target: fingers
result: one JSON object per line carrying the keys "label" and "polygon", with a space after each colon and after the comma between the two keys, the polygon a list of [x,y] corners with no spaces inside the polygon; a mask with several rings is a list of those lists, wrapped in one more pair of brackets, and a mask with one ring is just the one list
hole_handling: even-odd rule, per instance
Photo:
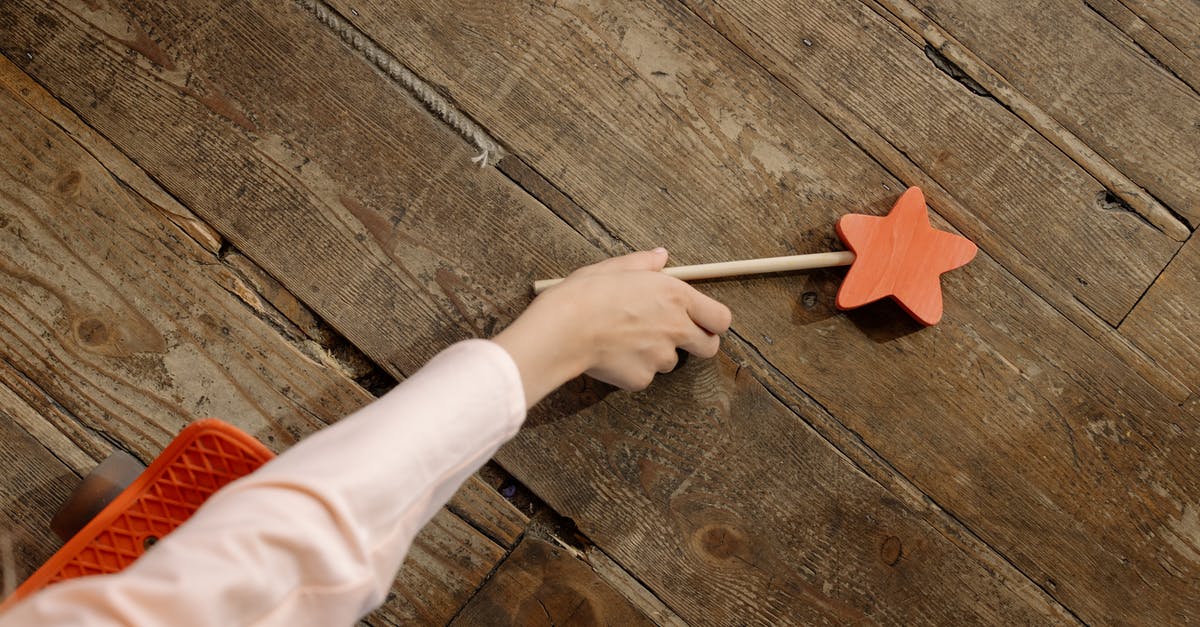
{"label": "fingers", "polygon": [[719,349],[720,341],[720,337],[694,325],[693,330],[685,340],[679,344],[679,347],[698,357],[707,359],[716,355]]}
{"label": "fingers", "polygon": [[673,346],[668,350],[664,350],[657,360],[657,373],[668,373],[674,370],[678,363],[679,355]]}
{"label": "fingers", "polygon": [[731,312],[725,305],[703,294],[688,285],[689,297],[687,304],[687,313],[696,325],[714,335],[720,335],[727,331],[731,323]]}

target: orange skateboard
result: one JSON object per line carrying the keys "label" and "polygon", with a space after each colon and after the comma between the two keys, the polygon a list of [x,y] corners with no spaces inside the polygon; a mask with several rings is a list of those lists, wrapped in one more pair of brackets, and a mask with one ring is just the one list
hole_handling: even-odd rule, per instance
{"label": "orange skateboard", "polygon": [[156,542],[183,523],[218,489],[255,470],[273,457],[273,453],[253,437],[220,420],[204,419],[187,426],[144,471],[136,459],[122,452],[115,452],[85,478],[51,522],[51,528],[67,542],[0,606],[0,610],[48,585],[74,577],[118,572],[133,562]]}

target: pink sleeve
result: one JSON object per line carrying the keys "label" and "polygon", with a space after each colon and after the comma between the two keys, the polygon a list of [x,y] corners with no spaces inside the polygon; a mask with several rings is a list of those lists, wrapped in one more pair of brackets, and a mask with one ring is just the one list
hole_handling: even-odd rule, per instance
{"label": "pink sleeve", "polygon": [[0,616],[0,626],[61,624],[282,625],[349,625],[383,602],[415,535],[456,490],[461,483],[517,432],[525,417],[525,401],[518,369],[505,350],[488,340],[468,340],[448,348],[394,390],[354,414],[308,438],[252,474],[216,493],[194,516],[127,569],[115,575],[86,577],[52,585]]}

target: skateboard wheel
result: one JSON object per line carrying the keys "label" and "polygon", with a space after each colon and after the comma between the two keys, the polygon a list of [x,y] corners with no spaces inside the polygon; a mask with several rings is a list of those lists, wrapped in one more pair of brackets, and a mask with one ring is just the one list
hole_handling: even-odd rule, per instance
{"label": "skateboard wheel", "polygon": [[89,522],[140,475],[146,469],[138,460],[123,451],[117,450],[111,454],[85,477],[81,481],[51,520],[50,529],[65,542],[71,538]]}

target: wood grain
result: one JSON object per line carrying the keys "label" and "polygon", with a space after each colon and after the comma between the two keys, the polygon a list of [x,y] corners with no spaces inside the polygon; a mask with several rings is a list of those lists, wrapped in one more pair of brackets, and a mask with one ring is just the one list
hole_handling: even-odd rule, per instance
{"label": "wood grain", "polygon": [[[690,361],[684,368],[657,381],[650,391],[636,395],[614,394],[583,411],[567,414],[552,400],[497,458],[582,530],[619,563],[630,569],[689,624],[810,624],[821,622],[938,623],[959,620],[970,622],[1073,622],[1070,616],[1046,600],[1025,578],[1007,579],[993,571],[981,581],[976,562],[960,562],[966,552],[912,517],[912,509],[865,476],[846,457],[835,451],[745,369],[724,356],[708,361]],[[982,596],[966,591],[978,585],[990,590]],[[946,590],[948,581],[957,581],[964,589]],[[570,474],[563,474],[563,460],[570,460]],[[558,403],[580,402],[569,394]],[[900,590],[922,591],[911,596]]]}
{"label": "wood grain", "polygon": [[1200,9],[1194,3],[1182,2],[1143,2],[1139,0],[1085,0],[1086,5],[1101,15],[1114,26],[1122,31],[1147,53],[1196,91],[1200,92],[1200,38],[1195,29],[1188,30],[1187,24],[1200,22]]}
{"label": "wood grain", "polygon": [[596,575],[586,564],[570,555],[567,551],[536,538],[525,538],[505,562],[451,624],[460,626],[483,625],[507,625],[537,627],[567,626],[583,627],[612,625],[649,627],[656,624]]}
{"label": "wood grain", "polygon": [[[37,54],[29,69],[175,194],[395,375],[402,373],[449,339],[491,332],[526,302],[528,280],[602,255],[496,170],[472,166],[473,151],[302,13],[286,2],[268,7],[195,2],[167,10],[155,3],[109,6],[99,13],[17,4],[18,25],[2,34]],[[993,622],[1038,622],[1069,618],[1025,579],[991,571],[897,503],[759,386],[726,360],[684,374],[654,402],[622,396],[578,414],[603,392],[592,388],[568,390],[531,421],[525,437],[504,452],[507,461],[533,489],[572,514],[587,533],[687,620],[702,623],[916,617],[935,622],[965,616]],[[117,24],[154,33],[154,52],[133,54],[107,34]],[[215,113],[189,86],[202,84],[225,99],[225,114]],[[92,98],[93,76],[108,76],[104,98]],[[840,163],[852,147],[833,143],[831,152]],[[48,11],[55,25],[31,17]]]}
{"label": "wood grain", "polygon": [[[1183,242],[1190,236],[1191,230],[1179,217],[1088,145],[1012,84],[1006,78],[906,0],[877,0],[887,8],[875,8],[876,12],[884,12],[890,20],[904,20],[906,26],[921,34],[914,43],[924,48],[926,55],[934,65],[956,79],[973,92],[995,99],[1063,152],[1108,190],[1101,206],[1113,210],[1131,211],[1142,217],[1175,241]],[[871,0],[870,6],[875,7],[876,1]]]}
{"label": "wood grain", "polygon": [[[651,230],[634,245],[668,244],[685,263],[712,261],[715,250],[725,258],[747,258],[819,250],[809,234],[823,233],[839,214],[864,208],[892,182],[866,162],[843,158],[845,139],[793,92],[829,91],[930,173],[968,208],[970,220],[955,223],[973,239],[976,221],[1000,233],[1004,245],[1056,278],[1059,289],[1074,295],[1111,323],[1120,320],[1179,245],[1132,214],[1100,211],[1104,188],[1026,125],[992,101],[974,95],[935,68],[920,50],[867,8],[836,2],[803,5],[806,33],[788,42],[787,57],[744,58],[719,35],[682,35],[692,43],[659,44],[660,16],[681,12],[668,3],[651,3],[616,23],[603,2],[560,3],[556,8],[503,4],[485,10],[470,3],[445,5],[444,12],[463,16],[464,24],[441,24],[422,2],[356,7],[356,21],[436,84],[457,85],[454,98],[543,174],[570,188],[569,195],[589,206],[617,190],[631,202],[679,217],[675,228]],[[706,247],[692,247],[693,231],[686,217],[694,213],[722,215],[750,198],[758,206],[746,219],[775,224],[777,235],[765,241],[709,234]],[[639,167],[631,172],[620,162],[589,158],[589,168],[575,167],[590,154],[638,154]],[[789,9],[767,7],[758,13],[777,26],[796,22]],[[857,194],[837,195],[826,180],[860,180]],[[683,29],[697,27],[685,10],[671,19]],[[763,74],[760,63],[781,72],[783,84]],[[547,110],[576,112],[565,127],[561,115],[542,115]],[[578,58],[604,58],[612,61],[584,68]],[[537,49],[526,56],[522,41]],[[350,5],[334,2],[349,16]],[[730,183],[734,170],[744,175]]]}
{"label": "wood grain", "polygon": [[1197,3],[1184,0],[1155,1],[1151,0],[1120,0],[1121,3],[1158,31],[1173,47],[1186,56],[1194,63],[1200,64],[1200,31],[1195,26],[1200,23],[1200,7]]}
{"label": "wood grain", "polygon": [[214,230],[165,192],[123,154],[92,129],[7,59],[0,59],[0,79],[18,99],[56,124],[77,143],[91,154],[115,177],[131,188],[206,249],[215,254],[219,252],[224,242]]}
{"label": "wood grain", "polygon": [[[291,343],[244,303],[250,288],[233,289],[237,276],[164,214],[117,183],[93,156],[49,120],[31,111],[8,90],[0,89],[0,237],[5,253],[0,262],[0,404],[21,405],[5,417],[25,427],[77,473],[86,472],[118,442],[146,461],[154,457],[183,424],[200,417],[219,416],[254,434],[276,450],[369,402],[370,395],[301,344]],[[465,497],[455,499],[455,512],[443,509],[417,539],[390,602],[379,614],[403,621],[444,622],[454,615],[507,551],[467,522],[473,519],[505,521],[510,536],[522,516],[475,477]],[[43,559],[58,545],[41,532],[74,483],[58,476],[61,486],[46,488],[45,476],[33,481],[27,474],[38,472],[32,452],[21,458],[7,446],[30,448],[30,439],[4,438],[6,468],[17,469],[0,484],[39,488],[46,493],[8,501],[3,513],[18,525],[22,556]],[[25,546],[38,537],[39,547]]]}
{"label": "wood grain", "polygon": [[[38,422],[38,413],[0,380],[0,459],[4,472],[0,485],[0,593],[5,599],[18,584],[35,571],[57,548],[59,541],[50,530],[49,522],[52,514],[67,497],[81,476],[68,465],[74,460],[62,461],[40,443],[40,436],[36,437],[23,425]],[[0,361],[0,371],[5,367]]]}
{"label": "wood grain", "polygon": [[1194,392],[1200,393],[1200,236],[1194,235],[1120,326],[1121,331],[1182,380],[1190,383]]}
{"label": "wood grain", "polygon": [[[941,185],[972,214],[955,220],[955,226],[974,239],[975,221],[992,229],[1026,258],[1016,262],[999,250],[991,254],[1009,265],[1031,263],[1048,270],[1059,279],[1059,289],[1070,293],[1114,326],[1137,300],[1137,285],[1144,289],[1178,247],[1178,240],[1145,223],[1133,212],[1107,210],[1105,188],[1034,130],[989,96],[977,94],[941,70],[925,51],[865,4],[830,1],[805,5],[797,11],[791,4],[768,0],[753,3],[687,2],[690,7],[795,92],[822,105],[827,97],[858,118]],[[1077,258],[1061,259],[1056,270],[1044,256],[1049,249],[1064,251],[1137,233],[1145,228],[1153,232],[1137,234],[1151,247],[1137,247],[1143,270],[1121,270],[1096,284],[1097,277],[1078,272],[1092,263]],[[1102,301],[1088,291],[1121,290],[1121,297]],[[1116,269],[1111,260],[1096,260],[1097,267]],[[856,129],[842,125],[851,134]]]}
{"label": "wood grain", "polygon": [[[902,186],[798,100],[810,93],[831,94],[894,143],[1014,247],[1029,257],[1005,256],[1012,265],[1034,264],[1058,275],[1059,286],[1116,322],[1177,248],[1134,215],[1097,211],[1102,189],[1005,111],[950,79],[878,14],[839,2],[791,4],[788,10],[755,5],[752,34],[732,11],[751,12],[746,4],[695,7],[723,32],[714,34],[692,13],[673,4],[493,3],[483,7],[393,3],[339,5],[377,40],[447,92],[501,141],[621,240],[637,248],[665,242],[681,263],[703,261],[712,249],[750,256],[785,247],[826,249],[832,221],[849,207],[881,214]],[[1196,429],[1179,429],[1180,409],[986,255],[946,277],[947,325],[916,334],[887,307],[840,317],[832,309],[838,274],[713,284],[707,289],[735,306],[735,331],[884,459],[1039,585],[1085,619],[1191,616],[1198,609],[1185,597],[1200,565],[1161,534],[1200,500],[1200,490],[1186,461],[1200,443]],[[1079,259],[1038,260],[1052,248],[1058,254],[1146,237],[1128,252],[1147,264],[1131,275],[1116,258],[1094,266],[1124,296],[1101,305],[1093,278],[1078,275]],[[579,484],[550,476],[549,466],[527,466],[531,444],[503,453],[501,460],[557,508],[571,511],[565,500]],[[773,47],[751,61],[729,42],[753,51],[761,34],[789,38],[782,54]],[[761,68],[777,71],[785,89]]]}
{"label": "wood grain", "polygon": [[953,0],[916,0],[912,3],[930,20],[940,26],[1101,155],[1195,226],[1200,224],[1200,125],[1200,95],[1127,42],[1120,32],[1084,3],[1073,0],[1054,0],[1021,9],[994,3]]}

